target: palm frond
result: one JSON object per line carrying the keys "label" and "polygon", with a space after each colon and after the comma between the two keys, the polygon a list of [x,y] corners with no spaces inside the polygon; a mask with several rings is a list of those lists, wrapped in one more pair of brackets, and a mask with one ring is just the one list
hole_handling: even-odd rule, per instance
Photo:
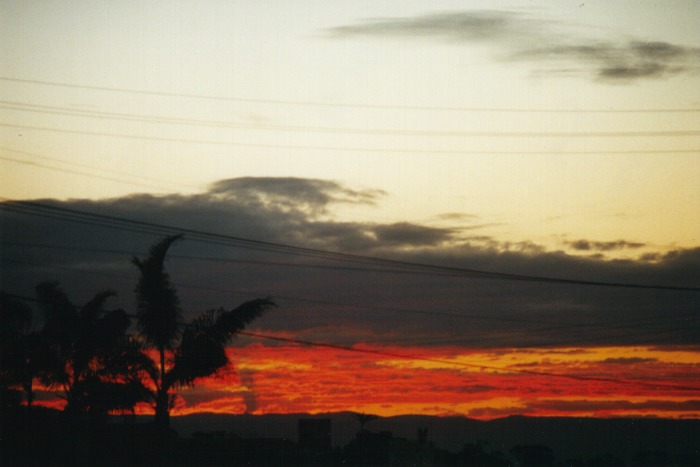
{"label": "palm frond", "polygon": [[100,316],[104,311],[104,304],[108,298],[116,296],[116,292],[110,290],[106,290],[98,293],[80,309],[80,313],[81,319],[85,322],[94,322],[98,320]]}
{"label": "palm frond", "polygon": [[220,309],[214,310],[209,310],[193,320],[184,331],[180,344],[175,353],[175,363],[169,377],[172,382],[183,385],[192,385],[197,378],[213,375],[221,368],[229,363],[225,348],[226,343],[235,333],[240,331],[249,323],[258,317],[275,304],[268,299],[256,299],[242,304],[236,308],[231,310]]}
{"label": "palm frond", "polygon": [[94,334],[99,341],[99,346],[104,348],[106,346],[111,347],[124,336],[127,330],[130,325],[131,321],[126,312],[122,309],[119,309],[108,312],[95,323],[94,328]]}
{"label": "palm frond", "polygon": [[229,363],[224,346],[219,337],[211,328],[201,329],[187,328],[184,333],[180,345],[175,353],[174,365],[168,376],[169,382],[184,385],[192,385],[195,379],[212,375]]}
{"label": "palm frond", "polygon": [[218,332],[225,336],[227,340],[236,333],[243,330],[245,326],[257,318],[261,316],[268,310],[277,305],[269,299],[256,299],[244,303],[232,310],[228,311],[220,310],[214,326]]}
{"label": "palm frond", "polygon": [[57,282],[43,282],[36,286],[37,303],[44,315],[44,324],[42,332],[51,337],[69,342],[74,338],[74,332],[78,327],[79,316],[75,306],[71,302],[63,291],[59,286]]}
{"label": "palm frond", "polygon": [[0,330],[3,341],[17,337],[22,335],[28,331],[32,322],[32,309],[24,303],[5,294],[0,294]]}
{"label": "palm frond", "polygon": [[147,342],[160,349],[171,349],[177,340],[179,332],[178,324],[181,314],[176,290],[164,268],[165,255],[171,245],[183,236],[180,235],[166,237],[151,247],[149,255],[144,261],[134,257],[131,262],[140,269],[141,274],[135,290],[137,298],[138,317],[138,326]]}

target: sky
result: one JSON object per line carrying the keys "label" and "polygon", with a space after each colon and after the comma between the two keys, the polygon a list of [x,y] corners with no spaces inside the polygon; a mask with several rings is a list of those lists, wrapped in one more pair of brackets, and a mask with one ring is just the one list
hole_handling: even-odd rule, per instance
{"label": "sky", "polygon": [[[484,418],[517,414],[546,415],[699,417],[700,413],[700,330],[698,321],[700,276],[700,4],[694,1],[599,1],[226,2],[208,1],[86,2],[0,2],[0,271],[3,292],[32,297],[36,283],[55,279],[78,304],[106,287],[119,292],[112,306],[133,309],[137,271],[129,262],[166,233],[185,232],[185,239],[174,245],[167,264],[187,316],[261,296],[271,298],[279,305],[250,327],[255,336],[239,336],[231,345],[232,368],[183,392],[177,410],[243,413],[354,411],[382,414],[454,414]],[[107,217],[88,218],[66,209]],[[114,216],[142,223],[116,222]]]}

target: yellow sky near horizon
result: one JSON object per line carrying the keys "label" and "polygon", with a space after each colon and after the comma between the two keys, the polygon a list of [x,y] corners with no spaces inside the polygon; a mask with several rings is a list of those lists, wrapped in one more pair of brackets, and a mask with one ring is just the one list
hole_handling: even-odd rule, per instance
{"label": "yellow sky near horizon", "polygon": [[[615,251],[616,258],[700,246],[700,188],[699,73],[686,62],[663,61],[699,54],[700,35],[692,18],[700,19],[698,3],[677,1],[660,8],[652,2],[579,2],[509,2],[494,7],[491,2],[417,2],[408,6],[402,3],[346,2],[332,7],[312,1],[274,7],[184,1],[99,6],[80,0],[42,7],[37,3],[3,5],[0,91],[0,196],[11,199],[66,198],[104,199],[136,193],[199,193],[219,179],[242,177],[297,177],[335,180],[352,189],[378,189],[387,193],[373,205],[338,204],[329,211],[336,220],[370,222],[414,222],[461,230],[463,239],[481,235],[512,243],[533,242],[550,250],[570,250],[572,241],[644,243],[645,247]],[[610,83],[594,73],[619,54],[619,68],[640,66],[642,75]],[[461,26],[445,20],[444,11],[464,16]],[[644,60],[638,59],[640,44],[650,47]],[[463,219],[447,221],[443,214],[461,214]],[[666,72],[647,78],[658,67]]]}

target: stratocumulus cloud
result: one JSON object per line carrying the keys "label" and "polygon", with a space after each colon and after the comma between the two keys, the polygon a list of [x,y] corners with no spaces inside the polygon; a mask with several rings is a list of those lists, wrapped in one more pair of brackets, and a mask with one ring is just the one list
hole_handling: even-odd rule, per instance
{"label": "stratocumulus cloud", "polygon": [[608,251],[626,249],[637,249],[645,246],[645,243],[636,242],[632,242],[621,240],[606,242],[594,241],[581,239],[575,241],[567,242],[567,244],[576,250],[585,251],[593,250],[594,251]]}
{"label": "stratocumulus cloud", "polygon": [[501,11],[459,11],[408,17],[378,18],[328,29],[331,37],[342,38],[359,37],[402,38],[444,41],[453,44],[470,44],[490,47],[499,60],[530,63],[541,73],[559,73],[565,69],[569,73],[583,73],[597,80],[613,83],[628,82],[642,79],[661,78],[697,71],[700,49],[661,41],[623,40],[606,40],[564,33],[565,25],[515,12]]}
{"label": "stratocumulus cloud", "polygon": [[[696,326],[697,294],[692,292],[507,280],[477,273],[481,271],[615,283],[661,284],[693,287],[700,283],[700,249],[680,250],[658,255],[654,260],[609,260],[574,256],[527,241],[505,245],[486,235],[472,235],[479,219],[467,216],[459,228],[435,227],[416,223],[342,222],[317,215],[336,202],[375,203],[381,195],[373,191],[357,191],[333,182],[298,179],[247,178],[217,182],[208,192],[189,195],[135,195],[103,200],[42,200],[43,204],[172,227],[171,232],[195,230],[220,234],[219,240],[203,242],[199,235],[188,235],[172,249],[166,264],[180,293],[186,315],[256,297],[271,296],[281,307],[257,321],[262,328],[300,338],[343,344],[401,342],[431,346],[448,344],[466,347],[521,347],[543,345],[622,345],[656,343],[686,345],[700,343],[700,331]],[[41,216],[2,210],[2,279],[4,291],[30,297],[37,282],[57,279],[78,304],[101,289],[116,289],[115,307],[133,308],[133,288],[138,274],[128,258],[141,255],[164,233],[114,221],[98,225],[73,216]],[[374,257],[476,271],[467,275],[373,261]],[[587,242],[590,249],[637,248],[633,241]],[[361,261],[337,260],[323,250],[366,256]],[[274,247],[270,244],[311,248],[306,252]]]}
{"label": "stratocumulus cloud", "polygon": [[385,193],[380,190],[352,190],[342,186],[336,182],[328,180],[308,179],[289,177],[282,178],[262,177],[245,177],[233,179],[220,180],[212,184],[209,191],[210,195],[229,196],[233,197],[238,201],[250,204],[269,204],[277,206],[297,209],[304,208],[313,211],[325,209],[331,203],[349,203],[374,204],[378,198]]}

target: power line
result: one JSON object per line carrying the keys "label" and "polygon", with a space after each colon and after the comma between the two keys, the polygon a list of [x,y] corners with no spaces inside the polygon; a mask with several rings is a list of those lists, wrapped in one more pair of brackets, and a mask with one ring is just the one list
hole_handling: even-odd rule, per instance
{"label": "power line", "polygon": [[[520,368],[504,367],[463,362],[388,351],[363,348],[284,337],[256,332],[244,331],[238,331],[236,334],[258,339],[263,339],[286,343],[359,353],[371,355],[415,361],[421,361],[478,370],[504,373],[513,373],[552,378],[566,379],[578,381],[611,383],[621,385],[633,385],[654,389],[658,389],[700,392],[700,387],[687,386],[663,383],[655,383],[644,381],[625,380],[617,378],[595,376],[575,375],[557,373],[545,371],[528,370]],[[18,295],[4,294],[9,297],[37,302],[38,300]]]}
{"label": "power line", "polygon": [[63,107],[45,106],[0,100],[0,107],[19,111],[98,118],[105,119],[194,126],[200,126],[243,129],[260,131],[333,133],[338,134],[354,134],[406,136],[461,137],[566,137],[570,138],[581,137],[646,137],[687,136],[700,135],[700,131],[617,131],[603,132],[599,131],[589,132],[542,132],[462,131],[440,130],[377,128],[324,127],[313,126],[291,125],[251,124],[209,120],[187,119],[149,115],[142,115],[75,109]]}
{"label": "power line", "polygon": [[399,110],[429,111],[470,112],[501,112],[524,113],[691,113],[700,112],[700,108],[657,108],[617,109],[611,108],[587,109],[518,108],[461,107],[453,106],[414,106],[406,105],[372,104],[332,102],[263,99],[168,92],[158,91],[142,90],[130,88],[110,87],[39,80],[25,79],[10,77],[0,77],[1,81],[77,89],[165,97],[218,101],[245,102],[259,104],[322,107]]}
{"label": "power line", "polygon": [[94,174],[68,169],[38,163],[38,162],[27,161],[8,157],[0,156],[0,160],[47,169],[75,175],[87,176],[93,178],[110,181],[118,182],[118,183],[149,188],[154,188],[160,190],[169,190],[169,188],[126,180],[107,176]]}
{"label": "power line", "polygon": [[[520,326],[524,324],[548,324],[543,328],[526,328],[508,329],[486,336],[463,335],[456,339],[437,338],[433,339],[413,338],[398,340],[392,338],[391,343],[418,345],[452,344],[469,343],[471,348],[476,344],[503,345],[499,342],[505,339],[514,340],[526,338],[531,334],[536,333],[540,339],[548,335],[560,335],[563,329],[604,329],[612,327],[623,330],[627,329],[638,331],[634,333],[609,334],[585,339],[577,338],[568,342],[559,340],[555,343],[544,344],[540,343],[538,347],[555,345],[560,346],[577,346],[608,341],[612,342],[652,334],[653,339],[647,338],[633,345],[648,345],[653,342],[679,338],[677,331],[694,332],[686,326],[674,330],[645,328],[640,331],[640,326],[618,324],[639,321],[631,319],[581,323],[566,323],[532,319],[497,316],[487,316],[470,313],[420,310],[305,298],[270,292],[264,293],[247,289],[233,289],[198,285],[176,281],[176,288],[228,293],[246,296],[254,295],[267,296],[272,299],[306,303],[375,312],[409,314],[434,317],[516,324]],[[3,259],[7,263],[34,266],[75,273],[86,274],[86,270],[64,266],[38,264],[25,261]],[[99,271],[90,271],[88,274],[121,279],[134,279],[130,276]],[[5,295],[33,302],[38,299],[5,293]],[[674,336],[658,337],[659,332],[665,333],[674,331]],[[665,316],[662,320],[664,324],[668,324],[669,320]],[[683,321],[685,317],[679,317],[674,321]]]}
{"label": "power line", "polygon": [[[593,327],[606,327],[616,323],[615,321],[595,323],[565,323],[523,318],[499,317],[441,311],[432,311],[372,305],[297,297],[284,294],[272,293],[264,293],[247,289],[233,289],[198,285],[177,281],[175,285],[180,288],[229,293],[244,295],[268,295],[272,298],[297,302],[369,311],[399,313],[420,315],[433,317],[437,316],[452,318],[505,323],[528,324],[546,324],[555,327],[542,328],[538,331],[546,332],[550,330],[559,331],[564,328]],[[18,260],[4,258],[3,262],[7,263],[38,267],[81,274],[86,274],[87,270],[64,266],[41,264]],[[90,271],[89,274],[121,279],[133,279],[125,275],[99,271]],[[516,332],[532,332],[532,329],[516,330]],[[466,340],[465,336],[453,342],[458,342]],[[23,297],[31,301],[34,299]],[[18,294],[14,296],[21,298]],[[169,257],[176,257],[174,254]]]}
{"label": "power line", "polygon": [[[550,151],[510,150],[505,151],[491,150],[424,150],[392,148],[352,147],[295,145],[257,144],[253,143],[221,142],[216,144],[228,144],[233,146],[257,148],[274,149],[313,150],[356,152],[378,152],[416,154],[451,155],[473,155],[477,154],[486,155],[548,155],[552,154],[561,155],[589,155],[612,154],[618,155],[629,154],[700,154],[700,148],[692,149],[658,149],[583,151],[562,150]],[[122,175],[133,176],[125,172],[115,171],[82,164],[78,164],[62,159],[19,150],[6,147],[0,147],[2,150],[58,162],[68,165]],[[35,163],[16,160],[17,162],[35,165],[49,169],[62,171],[66,170]],[[168,184],[167,181],[140,176],[135,178],[158,183]],[[139,182],[133,184],[156,187],[156,185],[149,185]],[[186,140],[191,143],[197,143],[197,140]],[[193,188],[199,188],[193,185],[186,185]],[[1,123],[0,126],[8,126]],[[161,140],[168,140],[168,137]],[[93,174],[83,174],[89,176]]]}
{"label": "power line", "polygon": [[111,228],[131,230],[162,235],[166,234],[181,233],[190,235],[193,240],[209,243],[233,245],[244,248],[320,258],[337,261],[344,261],[405,269],[444,273],[450,273],[461,276],[515,281],[538,282],[562,284],[625,288],[670,290],[699,292],[700,287],[641,284],[595,281],[559,278],[487,271],[483,270],[444,266],[396,260],[296,246],[241,237],[130,219],[122,217],[98,214],[34,202],[9,200],[2,198],[6,201],[0,204],[0,208],[23,214],[45,216],[59,219]]}
{"label": "power line", "polygon": [[[430,311],[342,302],[304,298],[272,293],[267,296],[276,299],[330,306],[382,312],[415,314],[433,317],[437,316],[464,319],[505,323],[528,324],[548,324],[543,328],[521,328],[502,331],[495,335],[491,334],[487,337],[464,335],[457,339],[446,339],[442,337],[438,339],[413,338],[400,340],[402,345],[409,344],[413,345],[456,344],[468,342],[470,346],[490,344],[503,339],[522,339],[534,333],[541,339],[544,334],[560,334],[563,329],[590,329],[613,328],[621,330],[635,330],[635,333],[608,334],[585,339],[577,338],[571,342],[561,341],[537,345],[556,346],[586,345],[603,341],[625,340],[641,336],[646,337],[633,345],[648,345],[653,342],[676,340],[684,333],[695,332],[687,326],[687,317],[678,316],[674,321],[682,321],[686,323],[683,328],[667,329],[653,329],[645,328],[629,323],[649,322],[653,318],[644,318],[581,323],[565,323],[523,318],[513,318],[438,311]],[[267,295],[258,291],[213,287],[190,284],[177,281],[176,286],[180,288],[230,293],[241,295]],[[86,270],[62,266],[39,264],[4,258],[5,263],[28,265],[84,274]],[[132,279],[128,276],[92,270],[89,274],[124,279]],[[34,302],[36,299],[6,293],[6,295]],[[657,336],[660,332],[674,334],[663,337]],[[168,255],[172,257],[190,258],[182,255]],[[664,316],[663,324],[670,324],[669,320]],[[105,250],[110,253],[116,252],[123,253],[118,250]],[[651,332],[653,339],[647,337]],[[391,343],[396,343],[395,338]]]}
{"label": "power line", "polygon": [[[0,150],[8,152],[62,164],[83,169],[114,175],[120,177],[112,179],[115,181],[154,188],[163,189],[168,185],[167,189],[182,188],[182,184],[175,185],[168,181],[141,175],[135,175],[129,172],[114,170],[104,167],[98,167],[90,165],[78,163],[60,158],[48,156],[3,146],[0,146]],[[16,162],[31,165],[36,165],[42,168],[93,177],[99,177],[99,175],[77,171],[70,171],[64,168],[40,164],[36,162],[17,159]],[[199,188],[193,185],[184,185],[194,188]],[[104,176],[107,180],[111,179]]]}
{"label": "power line", "polygon": [[[700,130],[681,130],[677,131],[612,131],[574,132],[551,132],[547,131],[533,132],[466,131],[462,132],[429,132],[434,136],[454,136],[474,138],[492,137],[501,138],[599,138],[681,137],[700,136]],[[252,146],[249,144],[243,144],[229,141],[163,137],[117,133],[67,129],[28,125],[23,125],[0,122],[0,126],[34,130],[95,136],[114,137],[185,143],[222,145],[239,145]],[[389,134],[406,135],[411,133],[395,131],[386,132],[384,130],[340,129],[327,129],[332,132]],[[380,152],[393,152],[388,149],[381,149]],[[274,131],[288,131],[291,127],[286,130],[278,129]],[[275,144],[270,147],[280,147]],[[303,127],[297,127],[297,131]],[[342,150],[353,150],[346,148]]]}
{"label": "power line", "polygon": [[612,383],[623,385],[633,385],[656,389],[671,389],[675,390],[700,392],[700,387],[655,383],[644,381],[633,381],[614,378],[577,375],[571,375],[509,367],[500,367],[439,359],[378,350],[361,348],[289,338],[267,334],[239,330],[238,334],[250,337],[288,343],[368,354],[378,356],[418,361],[423,361],[453,366],[483,370],[522,374],[574,380],[579,381]]}
{"label": "power line", "polygon": [[[297,263],[274,261],[248,260],[218,257],[211,257],[184,255],[172,253],[167,257],[182,259],[226,263],[246,264],[250,265],[276,267],[283,267],[307,269],[337,270],[341,271],[385,273],[398,274],[425,275],[451,277],[455,277],[456,274],[421,271],[390,269],[382,269],[374,267],[360,267],[314,264],[308,263]],[[97,248],[92,248],[73,246],[64,246],[24,242],[2,241],[2,245],[7,245],[34,248],[41,248],[85,252],[94,252],[127,255],[133,255],[133,252],[124,250]]]}
{"label": "power line", "polygon": [[[668,317],[658,318],[626,318],[622,320],[608,320],[600,322],[569,323],[521,318],[514,318],[487,316],[475,314],[420,310],[381,306],[372,306],[353,303],[312,299],[272,293],[272,297],[286,300],[377,311],[383,311],[479,320],[503,322],[511,322],[521,324],[546,324],[550,327],[524,330],[521,332],[551,332],[569,328],[588,328],[611,327],[618,329],[638,329],[646,323],[654,324],[661,319],[665,325],[670,323]],[[310,269],[335,270],[357,272],[369,272],[387,274],[436,275],[440,274],[421,271],[406,271],[394,269],[385,269],[298,263],[261,261],[257,260],[246,260],[218,257],[204,257],[172,253],[167,256],[176,259],[242,264],[267,267],[286,267]],[[132,251],[113,249],[77,247],[21,242],[1,242],[5,245],[33,248],[41,248],[83,252],[92,252],[125,255],[134,255]],[[177,282],[178,287],[192,288],[215,291],[264,295],[258,291],[225,289],[187,284]],[[677,316],[674,321],[700,320],[698,316]],[[42,265],[48,267],[82,273],[86,271],[73,268]],[[448,340],[441,339],[441,342],[460,342],[466,340],[466,336],[461,338]],[[11,262],[34,266],[42,266],[37,264],[21,261],[8,260]],[[112,277],[127,278],[127,276],[104,273]],[[453,274],[444,274],[443,277],[460,277]]]}

